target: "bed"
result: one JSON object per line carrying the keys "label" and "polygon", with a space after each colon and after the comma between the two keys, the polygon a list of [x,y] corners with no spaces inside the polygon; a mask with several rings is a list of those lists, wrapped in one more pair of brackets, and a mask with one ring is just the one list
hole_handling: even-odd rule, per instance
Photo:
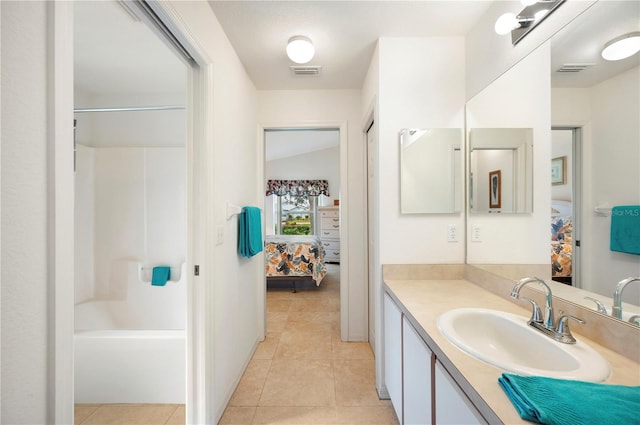
{"label": "bed", "polygon": [[327,272],[324,262],[325,252],[319,236],[283,235],[265,235],[265,267],[267,282],[274,281],[292,281],[293,292],[296,292],[295,283],[301,280],[313,280],[318,287]]}
{"label": "bed", "polygon": [[551,209],[551,257],[552,279],[563,283],[572,284],[572,227],[573,217],[572,204],[568,201],[552,200]]}

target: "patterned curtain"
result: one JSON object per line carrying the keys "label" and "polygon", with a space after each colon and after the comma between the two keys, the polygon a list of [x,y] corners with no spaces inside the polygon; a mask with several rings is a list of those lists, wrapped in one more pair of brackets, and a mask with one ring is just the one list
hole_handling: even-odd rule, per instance
{"label": "patterned curtain", "polygon": [[267,196],[272,195],[282,196],[287,194],[295,196],[305,195],[312,196],[324,195],[329,196],[328,184],[328,180],[268,180],[266,194]]}

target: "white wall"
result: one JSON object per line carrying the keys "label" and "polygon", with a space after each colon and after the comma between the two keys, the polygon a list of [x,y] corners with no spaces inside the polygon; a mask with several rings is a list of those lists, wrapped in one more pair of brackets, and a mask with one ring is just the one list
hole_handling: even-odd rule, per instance
{"label": "white wall", "polygon": [[464,243],[447,243],[447,226],[455,223],[461,230],[463,225],[463,213],[436,215],[400,215],[399,131],[403,128],[464,128],[464,37],[437,38],[383,38],[379,40],[379,85],[378,100],[378,159],[379,198],[376,207],[379,212],[379,240],[385,242],[380,244],[380,264],[438,263],[464,263]]}
{"label": "white wall", "polygon": [[[83,270],[76,278],[76,296],[75,303],[82,302],[88,298],[127,299],[128,262],[138,262],[146,266],[167,265],[179,268],[186,258],[186,217],[185,168],[186,160],[184,148],[92,148],[81,146],[81,153],[77,160],[77,167],[80,174],[76,176],[76,230],[76,270]],[[79,180],[86,174],[93,180],[92,186]],[[93,253],[92,259],[84,263],[89,253]],[[93,271],[88,267],[94,264]]]}
{"label": "white wall", "polygon": [[346,328],[342,333],[342,338],[351,341],[367,341],[366,298],[366,240],[364,192],[364,146],[361,116],[360,91],[356,90],[284,90],[280,91],[258,91],[258,116],[260,124],[266,128],[273,127],[317,127],[319,123],[329,123],[333,125],[346,123],[347,134],[340,135],[347,143],[341,143],[340,154],[341,235],[341,252],[346,252],[347,261],[341,261],[341,274],[342,282],[348,282],[348,296],[342,302],[349,300],[350,305]]}
{"label": "white wall", "polygon": [[47,356],[49,352],[47,325],[48,296],[47,225],[49,207],[47,200],[47,91],[47,6],[45,2],[3,2],[0,10],[1,46],[1,70],[0,74],[2,138],[1,177],[1,255],[1,385],[1,408],[0,422],[8,424],[47,424]]}
{"label": "white wall", "polygon": [[[202,270],[198,285],[205,285],[212,290],[205,318],[212,329],[213,340],[208,343],[207,363],[211,362],[212,368],[202,372],[213,376],[213,388],[207,389],[216,396],[206,401],[213,404],[214,418],[208,418],[207,422],[218,422],[262,334],[261,324],[264,317],[264,259],[262,253],[247,260],[237,255],[237,218],[226,219],[226,200],[236,205],[261,205],[265,195],[257,190],[257,182],[262,179],[257,176],[256,123],[256,90],[207,2],[172,1],[168,4],[177,21],[184,23],[190,35],[198,45],[207,62],[211,64],[210,73],[213,83],[211,103],[212,115],[206,118],[212,129],[212,138],[206,141],[212,154],[205,159],[208,173],[202,177],[213,185],[210,192],[202,196],[213,198],[211,214],[215,225],[222,228],[224,236],[223,244],[213,246],[211,269]],[[204,238],[213,242],[214,232],[211,228],[211,234]]]}
{"label": "white wall", "polygon": [[[573,156],[572,151],[573,143],[572,130],[553,130],[552,134],[551,159],[566,157],[566,163],[565,183],[563,184],[552,185],[551,194],[553,200],[563,200],[571,202],[572,198],[573,174]],[[553,88],[552,90],[552,98],[553,96]]]}
{"label": "white wall", "polygon": [[[549,107],[550,103],[549,46],[547,42],[516,65],[467,103],[467,128],[533,128],[533,174],[535,178],[533,186],[533,214],[502,214],[498,216],[489,214],[470,214],[468,221],[469,230],[474,226],[480,226],[481,242],[471,242],[470,231],[467,240],[467,262],[471,264],[498,263],[538,263],[543,264],[549,262],[549,245],[550,183],[549,162],[551,145],[550,132],[551,123]],[[513,94],[522,87],[537,87],[528,93],[526,102],[513,102]],[[517,250],[504,248],[510,246],[519,246]]]}

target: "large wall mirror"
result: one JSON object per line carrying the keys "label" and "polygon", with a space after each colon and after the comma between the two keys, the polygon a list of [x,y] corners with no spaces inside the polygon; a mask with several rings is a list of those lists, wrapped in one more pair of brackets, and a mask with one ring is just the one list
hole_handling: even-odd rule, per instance
{"label": "large wall mirror", "polygon": [[461,149],[463,134],[462,129],[450,128],[435,128],[431,129],[404,129],[400,131],[400,163],[401,174],[400,178],[401,214],[452,213],[460,212],[463,198],[462,169],[462,153]]}
{"label": "large wall mirror", "polygon": [[[469,217],[470,225],[493,229],[501,226],[521,239],[516,243],[528,253],[523,256],[504,252],[499,243],[474,244],[472,240],[467,242],[467,259],[470,264],[543,264],[548,271],[545,279],[551,279],[553,260],[559,260],[570,285],[560,284],[554,294],[588,308],[596,309],[596,303],[585,297],[599,299],[611,315],[614,292],[618,282],[630,276],[640,276],[640,255],[610,251],[611,206],[620,205],[640,205],[640,88],[640,53],[619,61],[604,61],[599,53],[611,39],[640,30],[640,2],[624,1],[598,1],[501,77],[513,78],[511,74],[528,72],[520,65],[537,56],[547,55],[547,81],[538,80],[530,86],[529,94],[547,96],[549,105],[534,112],[539,123],[548,123],[547,129],[534,126],[534,207],[531,216],[473,215]],[[640,312],[640,282],[632,282],[622,292],[624,318]],[[468,104],[468,115],[473,124],[482,102],[473,98]],[[551,128],[570,131],[570,139],[552,137]],[[531,100],[513,98],[514,109]],[[552,224],[559,217],[563,218],[561,226],[554,230]],[[516,120],[511,127],[527,126]],[[498,80],[482,91],[491,91]],[[560,234],[564,246],[556,246]],[[504,121],[499,127],[509,126]]]}

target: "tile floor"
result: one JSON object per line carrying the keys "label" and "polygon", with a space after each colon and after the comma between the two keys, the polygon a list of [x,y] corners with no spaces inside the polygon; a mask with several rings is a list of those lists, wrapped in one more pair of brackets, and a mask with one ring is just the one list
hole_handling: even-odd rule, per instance
{"label": "tile floor", "polygon": [[272,424],[352,424],[383,425],[399,424],[389,400],[379,400],[375,387],[374,356],[368,343],[346,343],[340,341],[339,320],[339,266],[328,264],[329,273],[323,280],[320,287],[304,286],[293,294],[287,285],[280,286],[270,285],[267,295],[267,338],[259,346],[239,384],[220,422],[229,425]]}
{"label": "tile floor", "polygon": [[[229,425],[276,424],[318,425],[343,424],[392,425],[399,424],[389,400],[379,400],[375,388],[374,356],[368,343],[341,343],[339,328],[339,266],[329,264],[329,274],[324,278],[320,287],[309,285],[298,285],[298,293],[292,293],[287,285],[271,285],[267,293],[267,338],[260,344],[229,403],[219,424]],[[76,405],[76,425],[102,424],[154,425],[159,424],[184,424],[184,405]]]}

